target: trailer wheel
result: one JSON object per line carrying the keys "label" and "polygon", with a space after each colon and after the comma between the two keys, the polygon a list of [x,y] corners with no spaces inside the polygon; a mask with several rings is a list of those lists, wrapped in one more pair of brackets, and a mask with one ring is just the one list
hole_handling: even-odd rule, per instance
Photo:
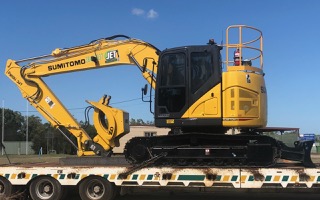
{"label": "trailer wheel", "polygon": [[5,178],[0,176],[0,199],[4,198],[5,197],[9,197],[12,193],[12,184]]}
{"label": "trailer wheel", "polygon": [[29,188],[29,193],[33,200],[60,200],[63,194],[62,188],[60,183],[55,179],[51,177],[47,176],[41,176],[32,181]]}
{"label": "trailer wheel", "polygon": [[107,180],[104,178],[97,176],[89,176],[79,184],[79,194],[82,200],[110,200],[114,199],[115,195],[115,185],[111,183]]}

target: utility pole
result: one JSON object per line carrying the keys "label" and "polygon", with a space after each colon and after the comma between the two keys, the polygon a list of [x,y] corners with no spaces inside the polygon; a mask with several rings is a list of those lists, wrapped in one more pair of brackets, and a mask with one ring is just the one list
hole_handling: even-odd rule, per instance
{"label": "utility pole", "polygon": [[4,143],[4,100],[2,100],[2,130],[1,145],[1,150],[2,154],[0,155],[4,155],[4,145],[3,147]]}
{"label": "utility pole", "polygon": [[27,109],[27,113],[26,116],[27,114],[26,119],[26,155],[28,155],[28,135],[29,137],[28,128],[28,103],[29,103],[27,100],[27,107],[26,105]]}

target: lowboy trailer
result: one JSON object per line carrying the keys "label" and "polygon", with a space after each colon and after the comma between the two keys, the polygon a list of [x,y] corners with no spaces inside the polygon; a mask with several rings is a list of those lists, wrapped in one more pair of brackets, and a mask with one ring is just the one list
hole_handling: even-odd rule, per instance
{"label": "lowboy trailer", "polygon": [[[212,190],[226,188],[235,190],[244,189],[257,189],[268,188],[273,189],[286,188],[299,189],[320,191],[320,167],[312,168],[308,168],[302,167],[294,163],[280,163],[276,166],[271,168],[247,167],[209,167],[205,166],[201,167],[141,167],[136,168],[125,164],[114,164],[106,165],[103,163],[96,162],[93,164],[67,164],[59,163],[10,164],[0,166],[0,197],[9,197],[14,194],[17,194],[17,188],[21,191],[27,191],[28,195],[34,200],[39,200],[46,199],[55,200],[62,199],[66,188],[70,186],[76,187],[82,200],[105,199],[115,199],[120,190],[129,187],[136,187],[167,188],[171,187],[190,188],[198,187]],[[121,158],[109,158],[117,162],[121,163]],[[82,162],[90,163],[88,160]]]}

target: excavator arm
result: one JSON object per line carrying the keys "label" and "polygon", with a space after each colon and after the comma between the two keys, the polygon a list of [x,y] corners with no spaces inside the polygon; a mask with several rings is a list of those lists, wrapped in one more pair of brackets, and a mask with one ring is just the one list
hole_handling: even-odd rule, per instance
{"label": "excavator arm", "polygon": [[[20,90],[23,97],[29,101],[31,105],[35,107],[43,117],[49,121],[53,127],[57,128],[78,150],[78,156],[95,155],[108,155],[114,146],[116,146],[120,137],[129,132],[129,117],[127,112],[109,106],[110,97],[104,96],[97,102],[86,101],[94,108],[93,120],[98,134],[93,138],[90,137],[68,110],[43,80],[42,77],[85,70],[97,69],[107,67],[122,65],[136,65],[141,71],[142,75],[154,89],[158,62],[158,56],[160,52],[156,47],[146,42],[120,35],[109,37],[93,41],[88,44],[64,49],[56,49],[49,55],[25,59],[20,61],[8,60],[6,66],[5,74],[15,83]],[[77,138],[77,145],[73,144],[62,129],[68,130],[71,134]],[[121,40],[115,39],[120,37],[125,38]],[[25,62],[27,64],[22,66]]]}

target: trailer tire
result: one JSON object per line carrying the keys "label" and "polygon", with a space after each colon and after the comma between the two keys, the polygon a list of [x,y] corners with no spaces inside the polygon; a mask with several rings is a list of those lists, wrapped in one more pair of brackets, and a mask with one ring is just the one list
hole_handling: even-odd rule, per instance
{"label": "trailer tire", "polygon": [[115,196],[115,189],[116,189],[114,184],[109,182],[108,180],[99,176],[89,176],[79,184],[79,194],[82,200],[113,200]]}
{"label": "trailer tire", "polygon": [[12,193],[13,188],[11,183],[5,178],[0,176],[0,199],[7,197],[9,197]]}
{"label": "trailer tire", "polygon": [[120,197],[120,193],[121,187],[120,186],[116,186],[114,183],[110,183],[112,184],[114,189],[113,188],[114,193],[113,191],[113,195],[112,199],[116,199],[119,195]]}
{"label": "trailer tire", "polygon": [[60,183],[55,179],[51,177],[47,176],[41,176],[32,181],[29,188],[29,193],[33,200],[59,200],[62,198],[63,194],[62,187]]}

